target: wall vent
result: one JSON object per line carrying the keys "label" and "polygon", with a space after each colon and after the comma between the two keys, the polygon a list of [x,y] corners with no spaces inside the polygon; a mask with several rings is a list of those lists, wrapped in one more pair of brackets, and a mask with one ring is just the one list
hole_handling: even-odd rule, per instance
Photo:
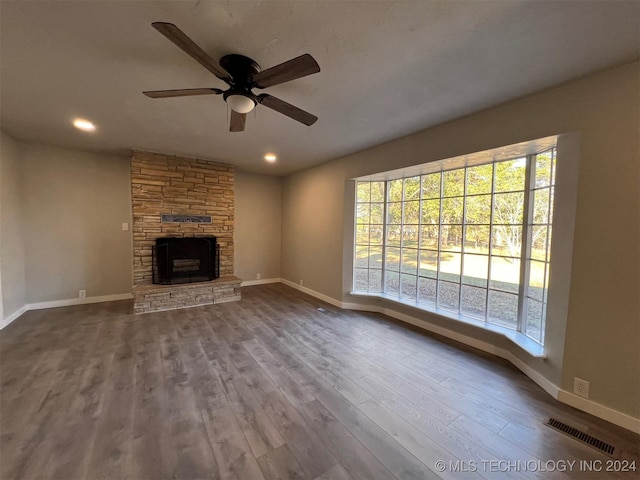
{"label": "wall vent", "polygon": [[608,455],[613,456],[615,447],[597,438],[585,433],[554,418],[550,418],[544,423],[546,425],[598,450]]}

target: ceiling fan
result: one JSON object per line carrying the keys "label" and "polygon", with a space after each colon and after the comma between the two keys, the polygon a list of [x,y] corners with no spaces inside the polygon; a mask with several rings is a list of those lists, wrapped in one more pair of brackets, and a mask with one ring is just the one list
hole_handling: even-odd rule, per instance
{"label": "ceiling fan", "polygon": [[246,116],[257,104],[261,104],[302,123],[309,126],[318,121],[317,117],[269,94],[256,95],[251,91],[254,87],[261,89],[276,85],[319,72],[320,67],[311,55],[305,54],[263,71],[253,59],[237,54],[224,55],[217,63],[174,24],[162,22],[155,22],[151,25],[217,77],[229,85],[227,91],[216,88],[202,88],[152,91],[146,91],[142,93],[151,98],[162,98],[212,94],[221,95],[231,109],[230,132],[244,131]]}

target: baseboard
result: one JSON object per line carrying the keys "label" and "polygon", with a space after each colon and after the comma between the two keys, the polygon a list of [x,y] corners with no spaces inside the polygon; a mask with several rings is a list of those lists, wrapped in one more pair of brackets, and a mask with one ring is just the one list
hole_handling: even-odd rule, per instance
{"label": "baseboard", "polygon": [[308,294],[339,308],[344,308],[343,303],[330,297],[300,285],[290,281],[283,278],[281,279],[281,283]]}
{"label": "baseboard", "polygon": [[511,352],[507,350],[501,349],[504,354],[499,356],[507,360],[533,381],[552,397],[558,399],[560,388],[555,384],[539,373],[539,372],[532,368]]}
{"label": "baseboard", "polygon": [[602,405],[591,400],[580,397],[568,391],[560,389],[557,398],[560,401],[577,409],[588,413],[602,419],[627,429],[637,434],[640,434],[640,419],[631,416],[626,414]]}
{"label": "baseboard", "polygon": [[242,287],[246,286],[250,286],[266,284],[279,283],[283,280],[279,278],[269,278],[271,279],[249,280],[240,282]]}
{"label": "baseboard", "polygon": [[3,329],[27,311],[68,306],[106,302],[131,299],[134,297],[130,292],[125,294],[119,294],[100,296],[81,298],[68,299],[27,304],[23,306],[18,310],[1,321],[0,325],[0,330]]}
{"label": "baseboard", "polygon": [[105,302],[123,300],[131,299],[134,297],[130,292],[125,294],[119,294],[80,298],[68,299],[27,304],[27,310],[34,310],[67,306],[79,305]]}
{"label": "baseboard", "polygon": [[3,319],[0,323],[0,330],[4,329],[6,327],[18,318],[27,311],[27,307],[28,306],[24,305],[23,306],[13,313],[7,317]]}
{"label": "baseboard", "polygon": [[491,344],[430,323],[425,320],[410,316],[385,307],[342,302],[310,289],[296,284],[283,278],[282,283],[326,302],[339,308],[350,310],[356,310],[381,313],[406,323],[456,341],[507,360],[522,372],[551,396],[561,402],[638,434],[640,434],[640,419],[631,416],[602,405],[590,400],[579,397],[562,389],[525,363],[511,352]]}

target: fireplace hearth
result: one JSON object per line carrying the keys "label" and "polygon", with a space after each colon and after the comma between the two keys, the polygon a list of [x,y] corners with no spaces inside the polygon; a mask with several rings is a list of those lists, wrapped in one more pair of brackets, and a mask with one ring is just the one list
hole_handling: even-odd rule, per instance
{"label": "fireplace hearth", "polygon": [[216,241],[216,237],[196,237],[180,238],[168,237],[156,239],[156,244],[152,249],[152,280],[154,284],[169,285],[211,281],[220,277],[219,258],[219,246]]}

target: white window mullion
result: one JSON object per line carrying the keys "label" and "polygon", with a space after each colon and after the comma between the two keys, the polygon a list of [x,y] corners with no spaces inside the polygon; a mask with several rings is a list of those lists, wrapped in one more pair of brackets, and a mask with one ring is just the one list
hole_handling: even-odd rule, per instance
{"label": "white window mullion", "polygon": [[421,268],[422,248],[422,244],[423,236],[422,232],[423,226],[422,222],[423,216],[423,175],[419,175],[419,193],[418,198],[419,202],[418,219],[418,242],[416,247],[417,249],[417,258],[416,281],[416,303],[420,303]]}
{"label": "white window mullion", "polygon": [[437,264],[436,275],[436,281],[435,304],[436,308],[440,307],[439,306],[440,276],[440,264],[442,241],[442,220],[443,206],[444,184],[444,171],[440,170],[440,175],[439,211],[438,224],[437,252],[436,266]]}
{"label": "white window mullion", "polygon": [[354,227],[353,246],[353,250],[352,281],[352,289],[354,289],[356,285],[356,278],[357,252],[358,247],[357,243],[358,229],[357,214],[358,216],[358,184],[361,182],[355,181],[354,185],[354,194],[355,198],[354,207]]}
{"label": "white window mullion", "polygon": [[458,306],[458,313],[462,313],[462,291],[464,266],[465,250],[466,219],[467,203],[467,194],[468,172],[468,168],[464,168],[463,189],[463,195],[462,200],[463,204],[463,208],[461,224],[461,248],[459,285]]}
{"label": "white window mullion", "polygon": [[387,246],[387,231],[388,199],[388,181],[384,181],[383,185],[384,185],[383,197],[384,201],[383,206],[383,222],[382,226],[383,230],[382,247],[382,251],[383,255],[382,259],[381,290],[382,293],[386,293],[386,268]]}
{"label": "white window mullion", "polygon": [[491,192],[490,216],[489,223],[489,233],[488,258],[487,281],[485,304],[485,322],[488,322],[489,318],[489,295],[491,278],[492,268],[493,244],[493,234],[494,214],[495,202],[496,170],[496,163],[493,163],[492,173]]}
{"label": "white window mullion", "polygon": [[405,183],[404,178],[401,181],[402,188],[401,189],[401,194],[400,201],[401,207],[400,230],[400,252],[398,270],[398,291],[397,295],[399,299],[402,298],[402,272],[404,252],[404,229],[405,207]]}
{"label": "white window mullion", "polygon": [[536,155],[528,155],[526,158],[525,183],[521,246],[520,281],[518,297],[518,307],[517,330],[526,334],[527,299],[530,277],[531,259],[533,212],[535,189],[534,191],[536,174],[535,172],[536,164]]}
{"label": "white window mullion", "polygon": [[539,343],[543,344],[544,342],[546,319],[546,309],[548,298],[545,298],[545,291],[548,291],[547,275],[550,267],[549,259],[549,255],[551,244],[549,232],[553,235],[552,225],[552,221],[551,217],[553,212],[553,199],[555,192],[555,184],[554,165],[556,161],[556,149],[555,147],[551,149],[551,158],[549,182],[549,196],[547,208],[546,229],[545,250],[542,297],[542,309],[540,323],[540,330]]}

